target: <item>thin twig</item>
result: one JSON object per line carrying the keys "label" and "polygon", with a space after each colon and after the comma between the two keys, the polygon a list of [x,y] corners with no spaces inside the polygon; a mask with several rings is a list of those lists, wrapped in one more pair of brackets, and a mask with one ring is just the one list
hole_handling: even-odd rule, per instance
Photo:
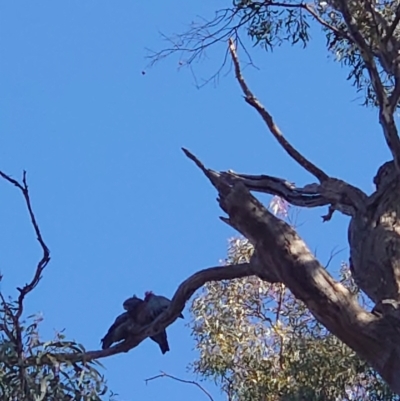
{"label": "thin twig", "polygon": [[229,41],[229,48],[234,65],[236,78],[244,94],[246,102],[254,108],[264,120],[270,131],[287,153],[298,163],[309,172],[317,178],[320,182],[328,180],[329,176],[297,151],[286,139],[274,121],[272,115],[269,113],[255,96],[249,88],[241,72],[240,64],[238,58],[235,45],[231,38]]}
{"label": "thin twig", "polygon": [[339,249],[340,250],[335,250],[335,248],[331,250],[330,256],[325,266],[326,270],[328,268],[331,262],[336,255],[337,257],[337,255],[345,250],[345,248]]}
{"label": "thin twig", "polygon": [[160,378],[166,377],[182,383],[189,384],[193,385],[197,387],[205,394],[206,394],[210,401],[214,401],[214,400],[210,393],[202,386],[197,382],[196,381],[186,380],[173,376],[164,372],[161,372],[161,374],[155,376],[147,379],[145,381],[146,385],[150,381]]}

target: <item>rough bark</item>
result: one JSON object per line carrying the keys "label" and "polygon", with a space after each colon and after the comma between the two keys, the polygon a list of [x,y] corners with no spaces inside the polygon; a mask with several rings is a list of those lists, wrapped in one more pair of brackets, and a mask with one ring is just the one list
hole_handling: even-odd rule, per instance
{"label": "rough bark", "polygon": [[400,223],[399,219],[400,213],[400,181],[393,162],[387,162],[380,168],[374,181],[378,189],[367,199],[365,211],[356,213],[352,218],[349,228],[349,238],[351,262],[350,266],[354,277],[357,283],[370,298],[377,304],[381,303],[386,300],[390,300],[396,303],[400,301]]}

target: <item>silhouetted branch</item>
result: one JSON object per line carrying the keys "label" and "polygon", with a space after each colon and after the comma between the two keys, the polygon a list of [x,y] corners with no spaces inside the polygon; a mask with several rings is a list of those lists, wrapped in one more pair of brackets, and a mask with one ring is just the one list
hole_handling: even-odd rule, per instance
{"label": "silhouetted branch", "polygon": [[41,275],[44,269],[50,261],[50,252],[44,241],[32,207],[27,183],[26,176],[26,171],[23,172],[22,184],[0,170],[0,175],[1,177],[15,186],[21,191],[27,207],[31,222],[35,232],[37,240],[42,248],[43,254],[36,267],[35,273],[31,281],[21,288],[17,288],[20,293],[18,299],[18,310],[16,314],[16,318],[19,319],[23,312],[23,303],[25,296],[35,288],[41,279]]}
{"label": "silhouetted branch", "polygon": [[193,385],[197,387],[208,397],[210,401],[214,401],[213,397],[211,395],[205,388],[195,381],[187,380],[182,379],[168,374],[164,372],[161,372],[161,374],[155,376],[147,379],[145,381],[147,385],[149,381],[150,381],[166,377],[182,383]]}
{"label": "silhouetted branch", "polygon": [[367,196],[363,191],[341,180],[334,178],[329,178],[320,184],[313,183],[299,188],[287,180],[266,175],[252,175],[235,173],[231,170],[218,172],[211,169],[206,168],[200,160],[188,150],[183,148],[184,154],[197,165],[209,179],[214,186],[220,191],[229,191],[230,187],[240,182],[246,186],[249,190],[276,195],[284,199],[292,205],[311,208],[321,206],[330,205],[330,213],[325,217],[325,221],[330,219],[334,210],[337,210],[348,216],[354,216],[356,212],[365,209]]}

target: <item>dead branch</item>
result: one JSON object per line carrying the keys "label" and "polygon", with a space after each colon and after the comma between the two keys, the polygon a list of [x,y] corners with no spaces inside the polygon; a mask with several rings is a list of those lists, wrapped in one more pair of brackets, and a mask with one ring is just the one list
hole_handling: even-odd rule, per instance
{"label": "dead branch", "polygon": [[359,189],[341,180],[334,178],[329,178],[321,184],[310,184],[300,188],[286,180],[266,175],[252,175],[235,173],[231,170],[227,171],[219,172],[206,168],[200,160],[188,150],[183,148],[185,155],[195,163],[219,190],[225,185],[232,186],[238,183],[242,183],[251,191],[255,191],[279,196],[295,206],[307,207],[309,208],[330,205],[330,212],[324,217],[324,221],[328,220],[332,217],[333,211],[337,210],[348,216],[354,216],[356,212],[365,209],[367,200],[367,195]]}
{"label": "dead branch", "polygon": [[317,178],[321,182],[327,180],[329,176],[297,151],[286,139],[274,121],[271,115],[254,95],[248,86],[242,75],[235,45],[231,38],[229,41],[229,47],[235,70],[236,79],[237,79],[245,97],[245,101],[255,109],[263,119],[272,134],[287,153],[301,166]]}
{"label": "dead branch", "polygon": [[193,385],[197,387],[208,397],[210,401],[214,401],[214,400],[210,393],[202,386],[197,382],[196,381],[186,380],[170,375],[164,372],[161,372],[161,374],[155,376],[147,379],[145,381],[146,385],[149,382],[157,379],[166,377],[182,383],[189,384]]}
{"label": "dead branch", "polygon": [[50,252],[44,241],[32,207],[27,182],[26,177],[26,173],[24,170],[23,175],[22,184],[8,175],[1,171],[0,172],[1,177],[15,186],[21,191],[27,207],[31,222],[35,232],[37,240],[42,248],[43,253],[41,258],[36,267],[34,275],[31,281],[21,288],[17,288],[20,293],[18,299],[18,310],[16,314],[16,318],[19,319],[23,312],[23,303],[25,296],[34,289],[40,281],[42,272],[50,261]]}

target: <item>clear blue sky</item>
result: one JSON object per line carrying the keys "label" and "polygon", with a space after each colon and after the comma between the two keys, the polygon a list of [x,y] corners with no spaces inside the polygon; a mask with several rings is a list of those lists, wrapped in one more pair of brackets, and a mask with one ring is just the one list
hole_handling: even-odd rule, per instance
{"label": "clear blue sky", "polygon": [[[313,181],[278,146],[254,111],[245,104],[232,74],[222,78],[217,86],[209,85],[198,91],[188,68],[178,72],[178,58],[174,56],[141,75],[146,63],[146,48],[160,49],[165,45],[158,33],[183,32],[196,15],[211,16],[217,6],[227,6],[231,2],[188,2],[173,0],[137,2],[129,1],[48,1],[34,2],[22,1],[0,3],[0,169],[16,177],[27,169],[33,204],[45,239],[51,250],[52,260],[40,285],[27,300],[27,312],[44,312],[43,333],[49,339],[55,329],[66,329],[67,336],[84,344],[87,349],[98,349],[100,339],[121,309],[121,302],[134,293],[141,295],[148,289],[171,297],[180,282],[199,269],[217,264],[225,255],[227,239],[235,233],[222,223],[214,189],[179,149],[185,145],[212,168],[277,175],[302,185]],[[360,108],[356,92],[345,79],[347,72],[328,58],[323,46],[324,40],[315,33],[315,42],[306,50],[284,46],[272,54],[254,50],[255,61],[261,70],[246,68],[245,73],[255,92],[270,110],[289,140],[329,174],[348,180],[368,192],[372,190],[372,178],[380,164],[390,158],[374,111]],[[163,357],[155,344],[148,340],[132,351],[103,360],[110,387],[124,400],[204,400],[205,396],[195,388],[164,379],[145,385],[143,380],[162,371],[185,378],[193,378],[186,367],[196,356],[189,330],[181,320],[168,329],[171,351]],[[0,269],[4,276],[2,291],[15,296],[15,287],[30,280],[40,251],[34,237],[20,193],[10,185],[0,181]],[[325,263],[333,247],[347,247],[347,219],[336,214],[331,222],[322,224],[320,217],[326,210],[301,212],[301,233]],[[195,66],[198,77],[206,77],[217,69],[223,47],[209,51],[209,59]],[[346,250],[332,262],[334,270],[347,255]],[[217,400],[223,399],[211,383],[206,384]]]}

